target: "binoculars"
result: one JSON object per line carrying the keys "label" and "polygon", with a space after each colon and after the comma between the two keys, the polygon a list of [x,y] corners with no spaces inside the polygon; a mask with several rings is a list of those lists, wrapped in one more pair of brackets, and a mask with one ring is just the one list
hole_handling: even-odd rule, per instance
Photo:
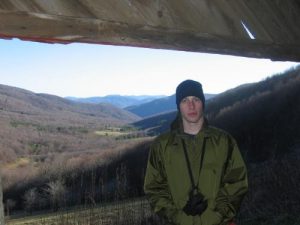
{"label": "binoculars", "polygon": [[195,215],[200,215],[206,210],[208,203],[207,205],[207,200],[205,200],[203,195],[199,192],[196,190],[192,190],[189,194],[189,198],[186,204],[183,209],[186,215],[197,216]]}

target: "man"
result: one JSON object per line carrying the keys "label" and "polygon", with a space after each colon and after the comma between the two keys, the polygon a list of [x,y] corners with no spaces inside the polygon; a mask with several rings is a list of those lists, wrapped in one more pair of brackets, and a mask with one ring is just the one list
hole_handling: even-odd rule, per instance
{"label": "man", "polygon": [[179,84],[176,90],[176,102],[178,110],[178,115],[171,127],[171,131],[161,135],[157,138],[152,145],[150,150],[144,185],[144,190],[155,212],[159,215],[167,219],[168,224],[189,225],[208,225],[231,224],[238,211],[241,201],[247,191],[248,187],[246,168],[235,140],[227,133],[219,129],[208,126],[203,113],[205,105],[205,100],[201,84],[199,82],[191,80],[186,80]]}

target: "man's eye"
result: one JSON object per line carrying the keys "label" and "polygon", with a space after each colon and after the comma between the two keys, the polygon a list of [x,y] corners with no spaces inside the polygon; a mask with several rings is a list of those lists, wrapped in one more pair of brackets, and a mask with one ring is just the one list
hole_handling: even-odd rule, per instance
{"label": "man's eye", "polygon": [[183,99],[182,100],[183,103],[187,102],[187,98],[185,98]]}

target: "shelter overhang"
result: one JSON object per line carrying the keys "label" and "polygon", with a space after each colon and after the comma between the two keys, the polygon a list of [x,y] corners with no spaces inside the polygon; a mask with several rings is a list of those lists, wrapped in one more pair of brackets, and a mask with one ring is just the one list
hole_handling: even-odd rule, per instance
{"label": "shelter overhang", "polygon": [[176,1],[158,0],[151,1],[143,0],[100,0],[96,1],[88,0],[53,1],[35,0],[30,1],[18,0],[1,0],[0,5],[0,38],[18,38],[24,40],[51,43],[59,43],[66,44],[74,42],[142,47],[223,54],[286,61],[300,61],[300,3],[296,0],[283,1],[235,0],[224,1],[220,0],[180,0]]}

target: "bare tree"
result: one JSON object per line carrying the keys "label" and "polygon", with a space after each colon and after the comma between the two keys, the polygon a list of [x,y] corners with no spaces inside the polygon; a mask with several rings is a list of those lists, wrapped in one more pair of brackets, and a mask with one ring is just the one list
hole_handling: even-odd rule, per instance
{"label": "bare tree", "polygon": [[128,171],[126,166],[123,162],[120,167],[117,168],[116,173],[116,197],[114,197],[118,200],[126,198],[128,194]]}
{"label": "bare tree", "polygon": [[10,214],[10,210],[14,207],[15,207],[16,203],[15,201],[11,199],[7,199],[5,203],[6,213],[6,214],[9,218]]}
{"label": "bare tree", "polygon": [[57,210],[62,207],[64,206],[65,200],[66,188],[64,182],[61,180],[55,180],[57,181],[52,181],[48,183],[48,186],[46,190],[50,196],[50,198],[51,206],[53,210]]}
{"label": "bare tree", "polygon": [[33,189],[30,189],[24,193],[24,198],[23,196],[24,200],[25,210],[31,214],[32,212],[32,211],[36,205],[38,198],[38,194],[36,188],[31,188]]}

